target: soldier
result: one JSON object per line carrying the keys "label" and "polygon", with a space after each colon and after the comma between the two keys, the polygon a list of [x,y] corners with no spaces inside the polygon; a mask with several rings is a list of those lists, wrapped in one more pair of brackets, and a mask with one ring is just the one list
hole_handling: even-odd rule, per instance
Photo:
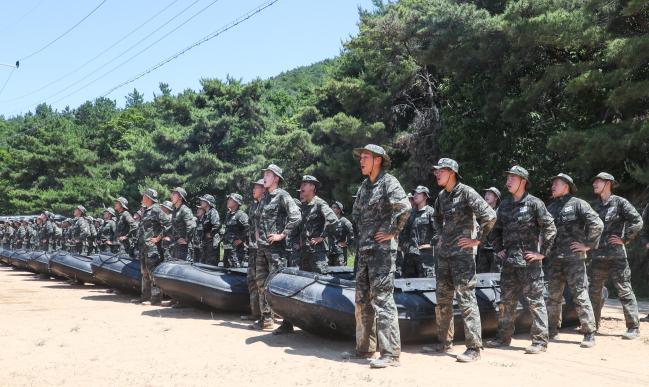
{"label": "soldier", "polygon": [[[485,243],[496,220],[495,212],[474,189],[460,182],[459,167],[457,161],[443,157],[433,168],[437,184],[443,188],[438,195],[434,208],[436,228],[440,236],[437,254],[437,297],[436,316],[439,331],[438,338],[441,344],[434,347],[423,347],[424,352],[447,352],[452,348],[454,335],[453,314],[453,300],[455,294],[464,322],[465,341],[467,348],[464,353],[455,357],[458,362],[471,362],[479,359],[482,347],[480,315],[475,294],[476,279],[475,260],[476,247],[481,243]],[[479,230],[475,227],[476,220]]]}
{"label": "soldier", "polygon": [[541,200],[527,192],[529,181],[529,172],[523,167],[515,165],[506,172],[507,180],[506,185],[511,196],[506,198],[498,209],[496,223],[491,233],[494,248],[498,253],[498,257],[504,261],[501,276],[501,300],[499,306],[498,338],[487,342],[487,347],[498,347],[509,346],[515,330],[515,323],[519,298],[524,297],[524,303],[532,317],[531,335],[533,344],[524,350],[529,354],[538,354],[547,350],[548,340],[548,315],[544,298],[544,287],[542,261],[549,253],[557,232],[553,219],[545,205]]}
{"label": "soldier", "polygon": [[201,207],[205,213],[201,221],[202,231],[201,246],[202,244],[202,255],[201,262],[212,265],[218,265],[220,258],[220,252],[219,245],[221,241],[220,230],[221,226],[220,217],[216,208],[215,197],[209,194],[205,194],[199,198]]}
{"label": "soldier", "polygon": [[116,223],[116,229],[115,233],[118,241],[121,244],[122,248],[130,257],[135,258],[134,247],[135,243],[134,238],[137,228],[134,224],[134,220],[129,211],[127,198],[122,197],[118,197],[114,203],[114,208],[119,217]]}
{"label": "soldier", "polygon": [[414,206],[414,201],[412,193],[408,193],[407,197],[411,206],[407,220],[397,240],[398,242],[397,255],[395,263],[395,278],[409,277],[413,277],[415,273],[415,263],[418,261],[420,253],[418,247],[415,224],[415,220],[416,210]]}
{"label": "soldier", "polygon": [[223,267],[240,267],[246,259],[246,246],[245,242],[249,231],[249,219],[247,214],[240,209],[243,199],[241,195],[237,193],[231,193],[226,198],[228,211],[225,217],[225,229],[223,239],[223,246],[224,250]]}
{"label": "soldier", "polygon": [[31,221],[27,222],[26,227],[27,231],[26,242],[26,248],[31,250],[33,248],[38,247],[38,235],[39,233],[37,229],[39,227],[34,223],[36,223],[36,219],[32,219]]}
{"label": "soldier", "polygon": [[[476,269],[477,273],[494,272],[500,272],[501,270],[500,259],[497,258],[491,242],[487,242],[478,246],[478,253],[476,259]],[[489,187],[483,191],[485,200],[489,205],[492,208],[497,212],[501,199],[501,192],[495,187]]]}
{"label": "soldier", "polygon": [[[642,218],[644,227],[641,232],[641,243],[644,248],[649,252],[649,202],[645,208],[642,214]],[[644,322],[649,322],[649,314],[640,320]]]}
{"label": "soldier", "polygon": [[152,272],[158,264],[162,262],[162,250],[160,242],[164,235],[165,231],[171,226],[169,218],[163,213],[158,204],[158,193],[153,189],[149,188],[145,190],[142,199],[143,209],[137,232],[139,257],[142,276],[142,283],[141,298],[132,301],[138,303],[150,302],[151,305],[160,305],[162,300],[162,294],[159,288],[155,284],[153,280]]}
{"label": "soldier", "polygon": [[54,250],[61,249],[63,245],[63,231],[61,227],[61,223],[59,222],[53,222],[54,232],[53,242],[51,246]]}
{"label": "soldier", "polygon": [[414,191],[413,200],[415,205],[414,210],[414,222],[413,227],[415,234],[415,238],[419,254],[413,257],[414,261],[412,267],[413,271],[411,277],[420,278],[430,278],[435,277],[435,268],[436,264],[435,251],[434,247],[437,242],[437,233],[435,227],[433,208],[428,205],[428,201],[430,197],[430,192],[428,188],[423,186],[417,186]]}
{"label": "soldier", "polygon": [[173,203],[174,209],[172,213],[170,233],[165,239],[171,242],[171,256],[173,259],[186,261],[189,260],[189,244],[196,225],[193,219],[193,214],[186,204],[187,200],[187,192],[181,187],[177,187],[171,191],[171,202]]}
{"label": "soldier", "polygon": [[272,312],[263,293],[266,280],[272,274],[287,266],[287,255],[286,237],[292,233],[295,227],[299,227],[300,219],[300,211],[288,192],[278,187],[283,178],[282,169],[276,165],[270,164],[263,172],[264,187],[266,190],[256,210],[255,234],[257,243],[257,253],[255,278],[260,294],[260,304],[261,318],[251,325],[251,329],[261,330],[273,327],[273,321],[271,317]]}
{"label": "soldier", "polygon": [[338,219],[334,232],[328,236],[330,249],[329,254],[329,266],[346,266],[348,258],[348,248],[354,244],[354,232],[352,224],[344,215],[344,208],[341,202],[336,201],[331,204],[331,209],[336,215]]}
{"label": "soldier", "polygon": [[103,213],[104,223],[100,229],[99,236],[99,244],[101,252],[106,252],[117,253],[119,250],[119,243],[116,238],[116,224],[115,220],[116,214],[114,208],[106,208]]}
{"label": "soldier", "polygon": [[72,241],[72,230],[73,220],[67,217],[62,223],[62,249],[65,251],[72,251],[73,244]]}
{"label": "soldier", "polygon": [[[163,238],[160,243],[162,250],[162,258],[163,260],[171,258],[171,245],[170,238]],[[160,206],[161,210],[168,219],[170,223],[172,219],[173,205],[172,201],[166,200]]]}
{"label": "soldier", "polygon": [[21,221],[15,222],[18,224],[16,232],[14,235],[15,242],[14,243],[14,248],[18,250],[18,249],[22,249],[24,248],[25,240],[27,236],[27,232],[26,221]]}
{"label": "soldier", "polygon": [[381,146],[369,144],[364,147],[354,149],[353,154],[359,161],[361,173],[365,178],[358,190],[352,213],[358,232],[358,238],[355,304],[356,334],[356,345],[354,350],[343,354],[343,358],[372,359],[376,351],[380,349],[380,358],[370,361],[370,368],[382,368],[401,365],[399,360],[401,349],[397,310],[393,296],[397,242],[396,237],[400,234],[408,219],[411,208],[405,192],[397,179],[385,171],[391,166],[391,159]]}
{"label": "soldier", "polygon": [[261,318],[260,303],[260,290],[257,286],[255,279],[256,273],[257,242],[256,237],[257,207],[264,194],[264,180],[260,179],[253,184],[252,193],[253,200],[248,210],[249,221],[248,244],[248,257],[247,282],[250,295],[250,304],[251,314],[247,315],[241,316],[242,320],[249,320],[254,321]]}
{"label": "soldier", "polygon": [[588,296],[588,281],[585,261],[587,257],[586,252],[598,245],[602,233],[603,225],[597,214],[588,203],[575,197],[576,187],[571,177],[565,174],[561,173],[551,178],[552,184],[551,190],[553,199],[548,207],[557,228],[557,236],[551,251],[547,270],[549,279],[548,284],[549,295],[547,304],[550,338],[555,339],[558,335],[558,330],[561,325],[561,318],[564,288],[567,282],[581,324],[581,331],[584,335],[581,345],[582,349],[595,346],[595,319],[591,302]]}
{"label": "soldier", "polygon": [[192,238],[192,256],[194,262],[203,263],[203,245],[202,241],[203,235],[203,226],[205,211],[200,205],[196,205],[195,214],[195,218],[196,226],[195,231]]}
{"label": "soldier", "polygon": [[643,221],[641,216],[629,201],[611,193],[616,181],[611,174],[603,172],[595,177],[592,184],[595,193],[599,198],[592,203],[594,209],[604,223],[604,230],[601,236],[599,247],[595,244],[590,254],[592,259],[590,269],[590,284],[589,293],[593,306],[597,328],[600,326],[601,310],[603,304],[602,295],[605,282],[610,279],[616,290],[623,308],[627,330],[622,336],[623,339],[633,340],[639,338],[639,315],[637,301],[631,285],[631,274],[625,246],[632,242],[638,235],[643,227]]}
{"label": "soldier", "polygon": [[75,220],[72,228],[71,235],[73,247],[72,251],[78,254],[82,254],[86,251],[87,247],[88,239],[90,235],[90,227],[88,222],[85,217],[86,211],[85,206],[80,205],[75,208],[74,213]]}
{"label": "soldier", "polygon": [[[300,243],[301,224],[297,227],[295,227],[291,235],[287,236],[286,241],[288,258],[287,267],[299,267],[300,265],[302,254],[302,249]],[[301,199],[302,195],[300,189],[297,190],[300,199],[296,198],[293,199],[297,206],[301,212],[302,203]]]}
{"label": "soldier", "polygon": [[10,221],[5,224],[4,246],[5,249],[10,249],[12,246],[12,242],[16,231],[14,227],[13,226],[11,221]]}
{"label": "soldier", "polygon": [[85,218],[88,222],[89,227],[90,231],[90,235],[88,236],[87,247],[87,254],[90,255],[94,253],[95,251],[98,231],[96,226],[94,217],[90,216],[89,216]]}

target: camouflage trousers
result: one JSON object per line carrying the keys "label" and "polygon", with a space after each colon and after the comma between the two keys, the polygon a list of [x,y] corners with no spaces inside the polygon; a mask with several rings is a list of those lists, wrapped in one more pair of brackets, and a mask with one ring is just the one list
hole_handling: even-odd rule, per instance
{"label": "camouflage trousers", "polygon": [[218,247],[218,245],[214,247],[213,240],[204,240],[202,244],[202,248],[200,249],[201,257],[200,262],[211,265],[218,265],[220,258],[220,250]]}
{"label": "camouflage trousers", "polygon": [[329,266],[346,266],[347,264],[348,251],[347,248],[339,248],[331,251],[328,255],[328,261]]}
{"label": "camouflage trousers", "polygon": [[298,247],[294,247],[286,254],[288,255],[288,259],[287,266],[290,267],[300,267],[301,262],[302,258],[302,252],[300,248]]}
{"label": "camouflage trousers", "polygon": [[534,344],[547,345],[549,339],[548,314],[544,298],[544,284],[541,264],[524,267],[506,266],[502,268],[500,285],[501,289],[501,300],[499,304],[499,313],[498,336],[501,340],[506,340],[512,337],[514,333],[517,314],[517,306],[520,299],[531,315],[532,321],[530,333]]}
{"label": "camouflage trousers", "polygon": [[588,281],[586,270],[585,262],[581,260],[551,259],[548,266],[548,289],[549,295],[547,305],[548,312],[549,330],[554,333],[561,327],[562,317],[562,309],[564,289],[567,284],[572,296],[572,300],[577,312],[578,317],[580,321],[582,333],[592,333],[596,331],[593,309],[588,293]]}
{"label": "camouflage trousers", "polygon": [[251,315],[258,319],[261,315],[260,308],[260,302],[259,289],[255,280],[256,272],[256,268],[257,248],[249,248],[248,253],[247,281],[248,288],[250,296],[250,303]]}
{"label": "camouflage trousers", "polygon": [[607,280],[610,279],[617,292],[620,301],[622,305],[627,328],[632,329],[639,328],[639,314],[637,301],[631,285],[631,271],[627,259],[598,259],[596,258],[592,260],[590,267],[590,283],[589,294],[593,306],[596,324],[599,329],[601,315],[601,311],[604,302],[603,297],[603,289]]}
{"label": "camouflage trousers", "polygon": [[258,246],[257,252],[257,256],[255,264],[255,279],[259,293],[259,301],[261,316],[265,319],[270,319],[272,312],[265,295],[265,287],[268,277],[281,269],[286,267],[287,263],[287,251],[281,242],[280,244],[268,246]]}
{"label": "camouflage trousers", "polygon": [[161,261],[159,254],[155,253],[149,254],[140,254],[140,267],[142,276],[141,297],[142,300],[150,300],[152,304],[159,304],[162,300],[162,293],[159,287],[155,285],[153,278],[152,272],[158,265]]}
{"label": "camouflage trousers", "polygon": [[242,267],[246,259],[246,250],[245,246],[242,242],[240,245],[231,249],[224,249],[223,262],[223,267],[234,268]]}
{"label": "camouflage trousers", "polygon": [[394,299],[394,280],[396,251],[377,248],[359,251],[356,258],[357,262],[355,302],[356,337],[356,349],[360,352],[374,352],[379,349],[381,356],[399,357],[401,352],[400,333],[398,322],[398,313]]}
{"label": "camouflage trousers", "polygon": [[496,273],[501,272],[502,268],[501,261],[496,255],[493,249],[479,249],[476,258],[476,273]]}
{"label": "camouflage trousers", "polygon": [[436,257],[434,253],[434,249],[426,249],[420,251],[420,254],[405,254],[401,275],[404,278],[431,278],[435,277]]}
{"label": "camouflage trousers", "polygon": [[104,253],[110,253],[117,254],[119,250],[119,246],[115,245],[102,244],[101,246],[100,244],[100,251]]}
{"label": "camouflage trousers", "polygon": [[436,291],[438,303],[435,310],[438,327],[438,340],[442,343],[451,345],[453,341],[454,333],[453,301],[456,296],[464,324],[465,343],[468,348],[482,348],[481,327],[481,321],[475,291],[477,281],[475,269],[475,258],[471,255],[457,255],[447,256],[440,254],[437,261],[437,287]]}
{"label": "camouflage trousers", "polygon": [[321,274],[328,274],[328,261],[326,251],[316,251],[314,252],[304,251],[301,258],[299,268],[301,270]]}

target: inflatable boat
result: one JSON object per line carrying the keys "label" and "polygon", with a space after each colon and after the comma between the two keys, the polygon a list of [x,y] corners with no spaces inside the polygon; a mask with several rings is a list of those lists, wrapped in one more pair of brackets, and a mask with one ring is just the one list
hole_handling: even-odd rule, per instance
{"label": "inflatable boat", "polygon": [[168,261],[160,264],[153,272],[155,282],[161,289],[163,293],[183,303],[206,307],[214,310],[236,312],[249,313],[249,294],[247,284],[245,268],[236,268],[228,269],[209,265],[179,261]]}
{"label": "inflatable boat", "polygon": [[51,255],[49,268],[53,274],[73,280],[81,284],[86,283],[101,284],[93,276],[91,266],[92,258],[90,257],[64,251],[58,251]]}
{"label": "inflatable boat", "polygon": [[124,255],[117,255],[110,253],[100,253],[93,256],[91,264],[92,272],[95,278],[112,288],[131,293],[141,294],[141,279],[140,262]]}
{"label": "inflatable boat", "polygon": [[31,271],[31,268],[29,266],[29,262],[31,259],[31,251],[27,250],[21,250],[16,251],[11,258],[11,263],[16,269],[21,270]]}
{"label": "inflatable boat", "polygon": [[[286,268],[272,276],[267,284],[266,295],[268,301],[274,311],[304,330],[318,335],[336,338],[355,338],[355,301],[355,281],[351,280],[349,275],[335,272],[328,275],[320,275],[301,271],[294,268]],[[403,343],[431,342],[437,339],[437,326],[435,314],[436,298],[436,282],[434,278],[395,279],[394,299],[397,305],[401,339]],[[497,311],[497,304],[500,299],[499,274],[495,273],[477,274],[476,294],[481,317],[483,335],[488,336],[496,333],[498,324]],[[531,317],[525,308],[520,304],[517,320],[517,332],[530,331]],[[578,321],[574,307],[570,303],[564,305],[563,318],[563,326],[575,325]],[[455,337],[460,340],[464,334],[462,318],[454,300],[454,313]]]}
{"label": "inflatable boat", "polygon": [[48,253],[44,251],[32,251],[30,254],[30,259],[28,263],[31,270],[36,273],[43,275],[50,275],[49,266],[50,257]]}

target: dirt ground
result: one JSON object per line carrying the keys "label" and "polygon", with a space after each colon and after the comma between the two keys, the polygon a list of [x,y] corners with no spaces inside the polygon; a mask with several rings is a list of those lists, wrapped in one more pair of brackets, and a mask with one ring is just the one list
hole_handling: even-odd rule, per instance
{"label": "dirt ground", "polygon": [[[582,349],[577,345],[582,337],[571,329],[563,330],[560,341],[551,343],[547,353],[535,356],[523,354],[522,350],[528,343],[528,335],[518,335],[509,350],[486,349],[479,363],[457,364],[450,355],[431,356],[419,353],[420,346],[405,346],[400,368],[370,370],[366,362],[344,362],[338,355],[353,346],[352,342],[332,341],[299,331],[292,335],[276,337],[271,334],[251,331],[236,315],[215,313],[191,309],[131,305],[129,296],[109,294],[104,289],[93,286],[72,286],[57,280],[39,281],[31,274],[0,266],[0,386],[40,386],[47,385],[80,386],[243,386],[254,385],[275,386],[330,385],[349,386],[429,386],[433,385],[528,386],[556,386],[567,382],[570,386],[649,385],[649,323],[642,323],[642,339],[624,342],[619,336],[625,329],[621,310],[616,300],[611,300],[604,311],[605,319],[595,349]],[[642,315],[646,315],[649,305],[642,302]],[[455,345],[454,354],[464,351],[462,345]]]}

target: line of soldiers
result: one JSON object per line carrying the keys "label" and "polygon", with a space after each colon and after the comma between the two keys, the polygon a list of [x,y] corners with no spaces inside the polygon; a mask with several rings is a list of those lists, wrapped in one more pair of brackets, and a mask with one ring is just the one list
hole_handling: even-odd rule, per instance
{"label": "line of soldiers", "polygon": [[[164,259],[189,260],[217,265],[222,244],[224,267],[247,267],[252,314],[241,318],[254,321],[249,328],[261,330],[274,328],[274,314],[265,298],[264,289],[269,276],[283,267],[296,266],[305,271],[326,274],[330,265],[346,265],[350,246],[355,246],[356,304],[356,348],[342,355],[346,358],[371,359],[371,368],[398,366],[401,348],[396,304],[393,297],[395,277],[436,277],[438,345],[424,347],[423,352],[448,352],[454,343],[453,303],[456,299],[463,320],[466,351],[456,357],[458,362],[478,361],[482,350],[481,323],[475,292],[477,271],[501,272],[498,337],[485,343],[489,347],[509,346],[514,330],[517,304],[520,300],[532,315],[531,343],[525,353],[536,354],[546,351],[549,340],[558,338],[565,285],[570,289],[584,336],[581,347],[592,347],[600,324],[604,282],[611,280],[622,303],[627,327],[623,339],[636,339],[639,335],[638,307],[630,282],[630,272],[625,247],[640,234],[644,246],[649,249],[649,214],[649,205],[642,217],[627,200],[611,193],[617,182],[610,173],[599,173],[592,181],[597,200],[590,204],[576,197],[576,187],[571,177],[560,172],[550,180],[552,199],[548,205],[528,192],[531,177],[526,169],[517,165],[504,172],[507,198],[495,187],[485,189],[482,196],[462,181],[457,161],[442,157],[432,170],[441,189],[432,207],[428,204],[431,190],[420,185],[407,195],[397,178],[387,172],[392,160],[381,146],[371,144],[353,150],[365,179],[358,189],[352,211],[353,225],[345,216],[341,202],[328,203],[316,194],[321,185],[315,176],[303,175],[297,200],[281,187],[284,180],[281,168],[273,164],[262,170],[264,176],[252,184],[252,199],[246,214],[241,208],[244,198],[235,192],[227,196],[227,213],[222,226],[213,195],[202,195],[194,216],[188,205],[188,194],[181,186],[170,191],[171,200],[158,205],[158,193],[149,187],[142,193],[142,207],[131,216],[126,198],[119,197],[112,208],[105,209],[103,222],[90,222],[82,205],[75,209],[73,218],[56,225],[47,211],[36,220],[41,248],[48,251],[64,244],[77,252],[122,251],[140,259],[142,274],[142,297],[136,301],[160,304],[163,297],[150,272]],[[291,333],[294,325],[286,318],[272,334]],[[4,242],[7,236],[19,233],[7,224],[2,230]],[[546,304],[543,294],[546,281],[550,293]],[[98,229],[93,237],[92,224]]]}

